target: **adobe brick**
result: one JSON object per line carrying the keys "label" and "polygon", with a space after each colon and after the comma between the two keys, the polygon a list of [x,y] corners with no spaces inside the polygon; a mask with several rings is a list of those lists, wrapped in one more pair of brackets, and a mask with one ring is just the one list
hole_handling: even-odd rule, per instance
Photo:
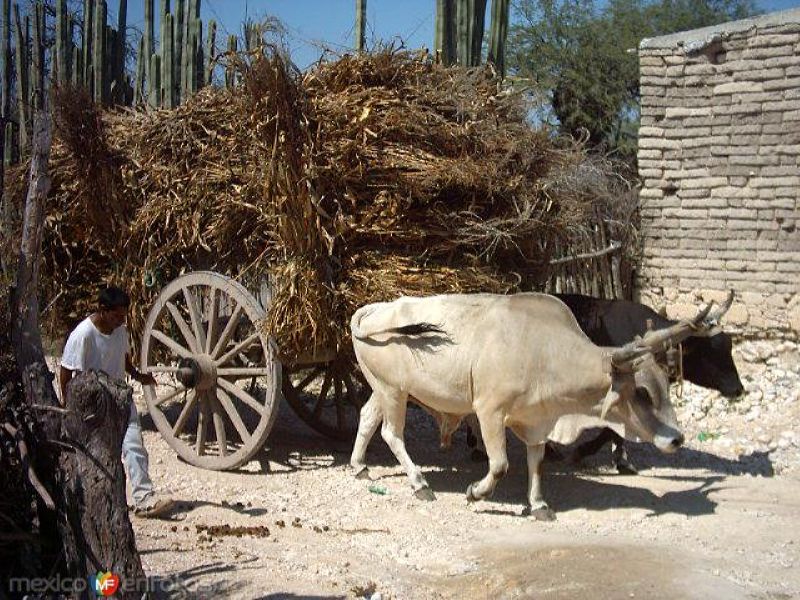
{"label": "adobe brick", "polygon": [[800,42],[800,36],[796,33],[785,33],[777,34],[763,34],[750,37],[747,42],[747,48],[753,48],[776,47],[778,46],[791,45]]}
{"label": "adobe brick", "polygon": [[789,56],[783,56],[770,58],[763,61],[763,66],[766,68],[776,68],[774,67],[787,68],[800,66],[800,55],[793,55]]}
{"label": "adobe brick", "polygon": [[766,91],[795,89],[800,87],[800,77],[773,79],[763,82],[763,89]]}
{"label": "adobe brick", "polygon": [[800,100],[780,100],[782,101],[770,102],[766,102],[762,103],[763,110],[767,112],[776,111],[789,111],[800,110]]}
{"label": "adobe brick", "polygon": [[742,52],[742,58],[745,60],[749,59],[758,60],[762,60],[774,57],[785,56],[790,56],[794,54],[794,49],[790,46],[778,46],[776,47],[768,47],[748,48]]}
{"label": "adobe brick", "polygon": [[711,127],[687,127],[685,126],[680,128],[672,128],[664,130],[664,136],[667,138],[697,138],[711,135]]}

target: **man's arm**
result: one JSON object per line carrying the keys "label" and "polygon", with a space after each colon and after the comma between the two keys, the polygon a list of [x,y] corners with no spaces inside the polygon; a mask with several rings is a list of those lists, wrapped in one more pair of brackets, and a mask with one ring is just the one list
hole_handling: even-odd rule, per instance
{"label": "man's arm", "polygon": [[75,371],[66,368],[62,365],[60,366],[59,377],[60,397],[59,399],[62,406],[66,405],[66,391],[67,385],[74,375]]}
{"label": "man's arm", "polygon": [[125,370],[131,376],[133,380],[145,385],[154,385],[157,383],[152,375],[148,373],[142,373],[134,367],[129,353],[127,353],[125,359]]}

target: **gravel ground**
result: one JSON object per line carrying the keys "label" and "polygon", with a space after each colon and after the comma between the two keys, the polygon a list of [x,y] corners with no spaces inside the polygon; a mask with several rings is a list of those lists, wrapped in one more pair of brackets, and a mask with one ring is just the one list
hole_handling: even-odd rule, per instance
{"label": "gravel ground", "polygon": [[322,439],[305,426],[284,405],[265,449],[238,472],[201,471],[180,461],[144,416],[145,434],[154,481],[180,502],[167,520],[133,520],[145,570],[165,598],[528,598],[800,598],[800,364],[797,345],[787,342],[744,342],[737,347],[735,357],[748,394],[736,404],[688,383],[676,408],[688,442],[676,455],[664,456],[645,444],[631,444],[631,461],[642,470],[638,476],[617,476],[612,470],[607,449],[578,467],[558,462],[547,464],[543,492],[559,517],[554,523],[536,522],[522,516],[527,477],[523,447],[512,438],[509,443],[511,470],[491,500],[468,506],[464,494],[468,484],[482,476],[485,466],[470,461],[462,432],[457,433],[452,450],[441,452],[432,418],[410,408],[406,436],[409,453],[420,464],[438,499],[429,504],[414,499],[404,474],[378,435],[367,453],[374,481],[357,481],[348,470],[349,445]]}

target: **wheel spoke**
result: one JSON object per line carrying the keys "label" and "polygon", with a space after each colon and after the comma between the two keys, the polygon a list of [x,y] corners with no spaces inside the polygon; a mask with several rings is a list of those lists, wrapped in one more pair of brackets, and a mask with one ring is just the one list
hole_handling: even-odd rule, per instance
{"label": "wheel spoke", "polygon": [[227,343],[235,329],[243,309],[242,305],[237,305],[229,319],[222,333],[216,343],[212,352],[210,353],[212,357],[216,357],[220,353]]}
{"label": "wheel spoke", "polygon": [[218,322],[217,308],[218,300],[218,295],[219,289],[213,288],[211,292],[211,303],[209,308],[208,321],[208,328],[206,338],[205,353],[211,353],[213,342],[215,336]]}
{"label": "wheel spoke", "polygon": [[192,358],[193,354],[191,351],[179,344],[171,338],[159,330],[153,328],[152,332],[152,336],[166,346],[176,354],[184,358]]}
{"label": "wheel spoke", "polygon": [[299,391],[304,391],[311,381],[315,379],[325,370],[324,367],[318,367],[313,369],[311,373],[304,378],[297,386],[292,386]]}
{"label": "wheel spoke", "polygon": [[220,358],[215,361],[217,365],[223,365],[234,356],[240,352],[249,348],[252,344],[258,340],[260,336],[258,332],[256,332],[247,337],[246,339],[240,342]]}
{"label": "wheel spoke", "polygon": [[251,436],[235,407],[230,397],[227,393],[218,387],[216,391],[217,398],[220,404],[228,414],[228,416],[239,434],[240,437],[243,444],[247,444]]}
{"label": "wheel spoke", "polygon": [[209,397],[209,399],[213,413],[213,420],[217,443],[220,455],[225,457],[228,453],[227,446],[227,438],[223,415],[223,410],[218,401],[214,398]]}
{"label": "wheel spoke", "polygon": [[176,389],[161,397],[157,397],[154,403],[155,406],[160,406],[164,403],[174,398],[182,393],[186,391],[186,389],[183,385],[179,385]]}
{"label": "wheel spoke", "polygon": [[334,398],[336,413],[337,427],[342,429],[346,422],[343,402],[344,402],[342,386],[343,382],[337,377],[334,381]]}
{"label": "wheel spoke", "polygon": [[346,373],[344,377],[344,384],[346,391],[348,400],[350,404],[358,409],[359,405],[356,394],[355,385],[352,378],[349,373]]}
{"label": "wheel spoke", "polygon": [[206,343],[205,334],[202,327],[201,319],[197,304],[195,295],[191,291],[188,286],[182,288],[183,294],[185,298],[189,312],[193,330],[194,331],[198,349],[205,348]]}
{"label": "wheel spoke", "polygon": [[172,302],[167,302],[166,305],[175,322],[178,326],[185,340],[193,352],[198,353],[201,351],[197,344],[197,339],[191,332],[188,325],[176,307]]}
{"label": "wheel spoke", "polygon": [[199,400],[200,409],[198,415],[197,432],[195,444],[195,449],[198,456],[201,456],[205,454],[205,447],[208,425],[208,418],[207,399],[202,396]]}
{"label": "wheel spoke", "polygon": [[222,378],[218,378],[217,381],[218,385],[231,394],[235,396],[255,410],[260,414],[264,414],[266,409],[254,398],[241,388],[230,382]]}
{"label": "wheel spoke", "polygon": [[267,367],[224,367],[217,369],[217,375],[222,376],[236,378],[241,378],[251,376],[267,376],[273,371]]}
{"label": "wheel spoke", "polygon": [[326,375],[316,403],[313,410],[313,414],[315,418],[319,418],[331,384],[332,378],[330,371],[327,371]]}
{"label": "wheel spoke", "polygon": [[172,429],[173,436],[177,438],[182,431],[185,424],[197,399],[196,392],[191,391],[187,397],[187,400],[181,412]]}

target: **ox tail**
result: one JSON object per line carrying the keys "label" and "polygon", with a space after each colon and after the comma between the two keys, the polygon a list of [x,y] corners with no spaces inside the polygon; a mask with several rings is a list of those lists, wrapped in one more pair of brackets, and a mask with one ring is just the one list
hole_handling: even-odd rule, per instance
{"label": "ox tail", "polygon": [[447,332],[438,325],[427,322],[412,323],[404,326],[379,328],[380,329],[364,331],[361,327],[361,322],[363,318],[372,314],[377,307],[373,306],[367,306],[356,311],[351,320],[351,333],[354,338],[359,339],[367,339],[382,334],[391,334],[412,337],[416,337],[428,334],[436,334],[449,338]]}

